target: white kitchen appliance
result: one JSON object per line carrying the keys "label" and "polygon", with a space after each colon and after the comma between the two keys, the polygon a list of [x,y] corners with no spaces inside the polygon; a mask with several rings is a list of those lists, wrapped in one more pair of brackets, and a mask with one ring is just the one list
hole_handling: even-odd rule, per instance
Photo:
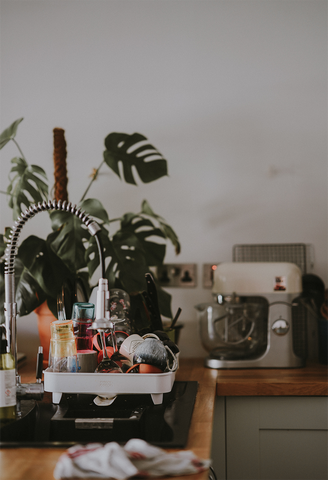
{"label": "white kitchen appliance", "polygon": [[210,368],[280,368],[301,367],[305,365],[306,351],[306,311],[300,300],[302,292],[302,273],[299,267],[293,263],[281,262],[232,262],[219,264],[214,272],[212,292],[215,300],[212,304],[202,304],[195,306],[199,313],[201,338],[204,348],[210,353],[204,364]]}

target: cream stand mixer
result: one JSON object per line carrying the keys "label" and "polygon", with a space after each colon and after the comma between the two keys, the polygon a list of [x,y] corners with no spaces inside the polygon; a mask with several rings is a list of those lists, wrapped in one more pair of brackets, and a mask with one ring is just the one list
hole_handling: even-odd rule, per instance
{"label": "cream stand mixer", "polygon": [[210,355],[205,360],[205,366],[216,369],[223,368],[287,368],[304,366],[306,353],[306,312],[299,299],[302,293],[302,273],[298,266],[292,263],[282,262],[233,262],[219,264],[214,272],[212,291],[215,303],[209,304],[204,303],[196,306],[199,315],[201,342]]}

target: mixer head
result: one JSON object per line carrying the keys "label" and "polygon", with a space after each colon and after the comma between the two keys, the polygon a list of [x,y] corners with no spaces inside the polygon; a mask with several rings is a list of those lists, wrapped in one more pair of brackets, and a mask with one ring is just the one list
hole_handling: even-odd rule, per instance
{"label": "mixer head", "polygon": [[260,295],[264,296],[272,294],[294,294],[299,295],[302,291],[302,273],[298,266],[292,263],[282,262],[227,262],[219,264],[214,272],[212,292],[219,304],[223,302],[225,297],[235,294],[235,296],[244,295]]}

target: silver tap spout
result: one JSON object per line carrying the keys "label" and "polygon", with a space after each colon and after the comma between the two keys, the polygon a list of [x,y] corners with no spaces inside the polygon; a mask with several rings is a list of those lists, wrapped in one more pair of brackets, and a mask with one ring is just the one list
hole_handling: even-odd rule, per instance
{"label": "silver tap spout", "polygon": [[60,210],[65,212],[69,212],[78,217],[86,226],[90,234],[95,237],[99,252],[102,269],[102,276],[104,276],[104,262],[103,253],[100,240],[98,234],[101,230],[99,225],[87,214],[75,205],[68,202],[55,201],[50,201],[32,205],[19,216],[11,230],[10,241],[6,249],[5,256],[5,301],[4,305],[5,317],[5,324],[8,342],[8,351],[11,351],[15,359],[17,394],[18,398],[30,398],[39,399],[40,394],[43,387],[38,378],[37,384],[21,384],[20,377],[18,374],[17,361],[17,339],[16,334],[17,326],[16,322],[17,310],[15,299],[15,260],[18,250],[17,246],[21,230],[27,221],[38,213],[43,211]]}

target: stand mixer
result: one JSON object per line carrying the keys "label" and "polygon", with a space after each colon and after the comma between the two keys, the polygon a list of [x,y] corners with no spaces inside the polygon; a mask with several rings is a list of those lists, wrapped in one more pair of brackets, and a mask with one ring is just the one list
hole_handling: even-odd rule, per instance
{"label": "stand mixer", "polygon": [[210,354],[205,360],[205,366],[213,369],[228,368],[282,368],[301,367],[305,365],[306,349],[306,312],[299,299],[302,293],[302,273],[298,266],[292,263],[282,262],[234,262],[219,264],[214,272],[212,291],[215,303],[209,304],[204,303],[196,306],[199,315],[201,340],[204,347]]}

